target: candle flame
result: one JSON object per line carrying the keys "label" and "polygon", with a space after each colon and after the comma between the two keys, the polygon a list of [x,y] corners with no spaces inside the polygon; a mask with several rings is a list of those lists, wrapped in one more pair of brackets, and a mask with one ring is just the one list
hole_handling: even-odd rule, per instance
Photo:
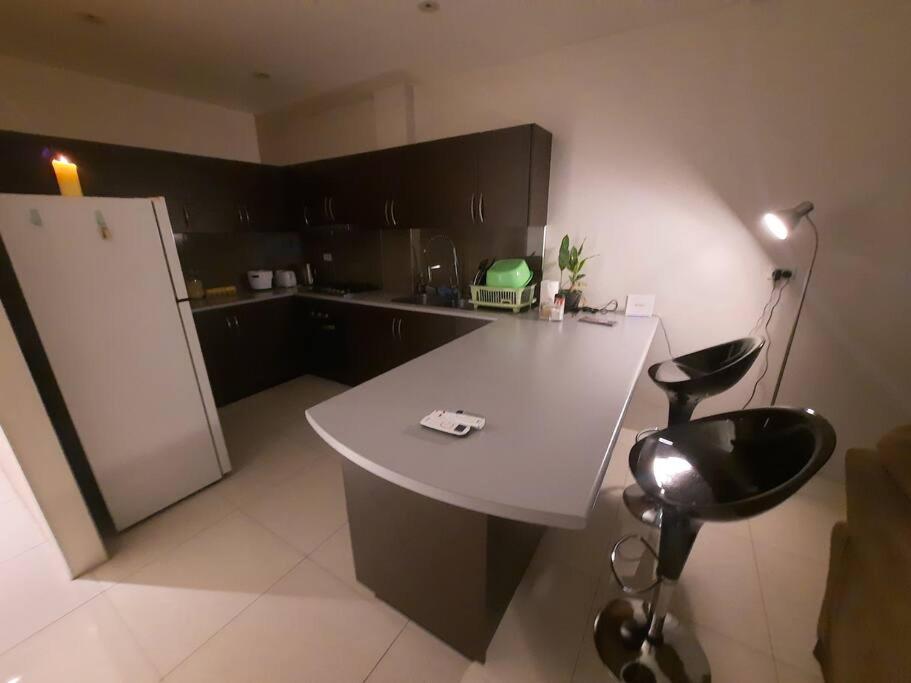
{"label": "candle flame", "polygon": [[72,164],[67,157],[61,154],[57,154],[56,160],[62,163],[68,164]]}

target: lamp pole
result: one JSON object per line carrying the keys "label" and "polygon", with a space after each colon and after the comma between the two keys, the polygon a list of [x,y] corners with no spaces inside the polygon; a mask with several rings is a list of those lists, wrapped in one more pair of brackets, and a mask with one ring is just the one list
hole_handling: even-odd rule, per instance
{"label": "lamp pole", "polygon": [[813,229],[814,241],[814,245],[811,260],[801,293],[798,307],[790,333],[785,351],[773,393],[770,405],[774,406],[776,403],[785,369],[789,356],[804,303],[808,287],[817,255],[819,240],[817,227],[809,215],[804,216]]}

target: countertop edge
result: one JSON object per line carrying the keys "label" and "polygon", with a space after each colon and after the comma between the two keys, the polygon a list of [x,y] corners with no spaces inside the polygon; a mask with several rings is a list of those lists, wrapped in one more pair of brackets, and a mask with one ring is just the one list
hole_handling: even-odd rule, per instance
{"label": "countertop edge", "polygon": [[[309,423],[321,438],[337,452],[351,462],[384,480],[426,497],[480,513],[546,526],[580,530],[587,526],[587,516],[579,517],[513,507],[454,493],[411,478],[381,466],[375,462],[355,452],[339,441],[319,425],[309,409],[304,412]],[[604,469],[609,458],[605,457]],[[609,447],[605,453],[611,452]]]}
{"label": "countertop edge", "polygon": [[459,317],[492,321],[503,315],[516,316],[511,312],[497,311],[493,309],[482,309],[473,310],[449,308],[439,306],[412,304],[391,301],[394,296],[402,296],[380,291],[347,297],[317,293],[299,289],[290,288],[286,290],[271,290],[260,293],[247,293],[231,297],[226,297],[220,300],[216,297],[211,300],[190,301],[191,311],[194,314],[220,309],[263,302],[282,298],[295,297],[332,302],[420,312],[428,314]]}

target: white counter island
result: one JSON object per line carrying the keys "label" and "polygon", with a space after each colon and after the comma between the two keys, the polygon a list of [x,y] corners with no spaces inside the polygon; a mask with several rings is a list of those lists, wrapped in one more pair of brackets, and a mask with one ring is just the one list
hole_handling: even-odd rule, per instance
{"label": "white counter island", "polygon": [[[495,315],[489,324],[308,410],[307,418],[319,435],[345,458],[345,485],[357,578],[385,600],[470,657],[483,660],[486,648],[546,525],[580,530],[586,525],[637,380],[656,330],[657,320],[607,314],[618,323],[612,327],[582,323],[570,318],[562,323],[543,322],[528,316]],[[434,409],[464,410],[487,418],[485,428],[461,438],[421,428],[419,420]]]}

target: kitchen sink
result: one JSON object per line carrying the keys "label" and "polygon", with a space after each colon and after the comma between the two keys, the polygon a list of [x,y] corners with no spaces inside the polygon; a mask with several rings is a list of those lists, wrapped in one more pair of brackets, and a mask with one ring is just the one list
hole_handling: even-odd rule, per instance
{"label": "kitchen sink", "polygon": [[462,299],[458,300],[452,298],[429,294],[417,294],[392,299],[392,302],[397,303],[448,308],[453,308],[467,310],[475,310],[470,301]]}

